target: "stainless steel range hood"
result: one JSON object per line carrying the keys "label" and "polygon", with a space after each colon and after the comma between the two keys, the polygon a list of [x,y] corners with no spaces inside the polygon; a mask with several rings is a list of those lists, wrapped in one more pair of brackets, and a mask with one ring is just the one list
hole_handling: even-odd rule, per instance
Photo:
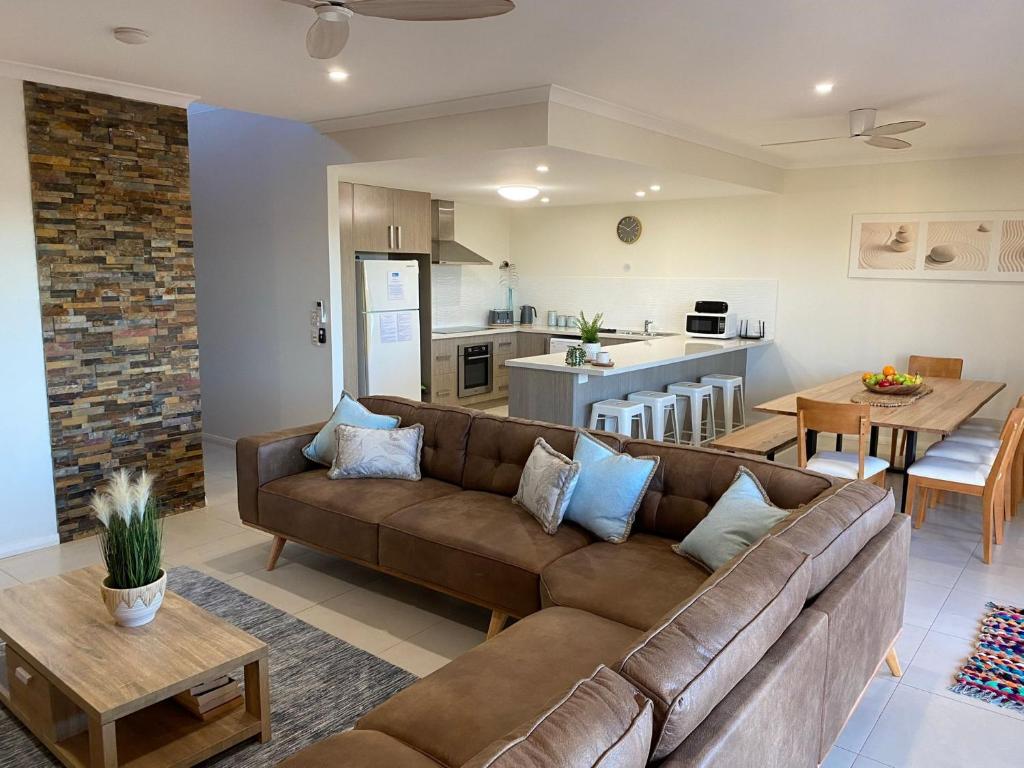
{"label": "stainless steel range hood", "polygon": [[431,204],[432,224],[432,241],[431,262],[437,264],[488,265],[492,262],[454,240],[454,205],[453,201],[433,200]]}

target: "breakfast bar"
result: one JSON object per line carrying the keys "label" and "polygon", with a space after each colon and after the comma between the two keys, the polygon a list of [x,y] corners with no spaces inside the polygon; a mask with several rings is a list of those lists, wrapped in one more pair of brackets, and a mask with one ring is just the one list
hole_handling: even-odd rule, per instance
{"label": "breakfast bar", "polygon": [[582,366],[568,366],[562,353],[541,355],[507,360],[505,364],[509,371],[509,415],[579,427],[588,426],[591,404],[608,399],[624,399],[631,393],[646,390],[664,391],[668,385],[683,381],[699,381],[701,376],[716,373],[746,376],[747,350],[773,343],[768,339],[697,340],[683,336],[668,336],[615,345],[611,350],[614,367],[600,367],[589,363]]}

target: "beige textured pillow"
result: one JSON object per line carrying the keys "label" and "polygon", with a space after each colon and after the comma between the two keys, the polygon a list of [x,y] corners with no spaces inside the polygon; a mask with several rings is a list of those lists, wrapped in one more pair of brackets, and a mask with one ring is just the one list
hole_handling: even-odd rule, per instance
{"label": "beige textured pillow", "polygon": [[524,468],[518,490],[512,501],[528,510],[540,523],[545,532],[551,535],[555,534],[562,520],[576,485],[581,465],[558,452],[557,453],[543,438],[538,437]]}
{"label": "beige textured pillow", "polygon": [[423,424],[416,424],[409,427],[392,429],[375,429],[338,424],[335,429],[336,450],[334,460],[328,475],[331,480],[353,478],[381,478],[419,481],[421,477],[420,462],[424,430]]}

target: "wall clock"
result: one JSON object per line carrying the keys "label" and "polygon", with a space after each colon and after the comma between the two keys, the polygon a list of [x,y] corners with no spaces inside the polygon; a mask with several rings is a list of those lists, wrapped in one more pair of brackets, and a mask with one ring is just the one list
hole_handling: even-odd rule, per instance
{"label": "wall clock", "polygon": [[621,242],[628,244],[633,244],[640,238],[642,231],[642,225],[640,220],[636,216],[629,215],[620,219],[617,225],[617,235]]}

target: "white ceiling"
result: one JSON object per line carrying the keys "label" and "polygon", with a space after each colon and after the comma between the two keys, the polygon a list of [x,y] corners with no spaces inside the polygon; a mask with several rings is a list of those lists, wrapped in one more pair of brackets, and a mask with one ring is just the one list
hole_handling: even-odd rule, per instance
{"label": "white ceiling", "polygon": [[[753,194],[758,191],[748,187],[681,173],[667,173],[636,164],[554,147],[525,148],[459,155],[457,159],[445,156],[350,164],[341,167],[341,177],[347,181],[382,186],[428,191],[435,198],[514,208],[609,203],[632,199],[636,190],[646,191],[646,200],[718,197]],[[506,201],[496,193],[497,187],[512,184],[534,186],[542,190],[536,199],[527,203]],[[545,174],[535,170],[540,163],[550,168]],[[661,186],[659,193],[648,190],[653,183]],[[550,204],[540,203],[540,197],[549,196]]]}
{"label": "white ceiling", "polygon": [[[849,4],[816,0],[719,0],[705,3],[676,0],[517,0],[517,10],[495,19],[452,23],[410,23],[355,17],[349,44],[337,63],[352,74],[347,84],[327,82],[324,63],[306,57],[303,41],[313,13],[282,0],[7,0],[0,7],[0,58],[195,94],[207,103],[307,121],[347,116],[552,83],[679,123],[695,140],[782,165],[822,165],[1024,151],[1024,59],[1020,45],[1024,8],[1022,0],[861,0]],[[762,142],[845,133],[848,108],[878,106],[880,122],[923,118],[929,126],[909,136],[916,148],[899,154],[846,140],[761,152]],[[147,46],[126,46],[112,40],[110,29],[117,25],[140,26],[153,33]],[[836,90],[826,98],[813,94],[814,82],[833,79]]]}

